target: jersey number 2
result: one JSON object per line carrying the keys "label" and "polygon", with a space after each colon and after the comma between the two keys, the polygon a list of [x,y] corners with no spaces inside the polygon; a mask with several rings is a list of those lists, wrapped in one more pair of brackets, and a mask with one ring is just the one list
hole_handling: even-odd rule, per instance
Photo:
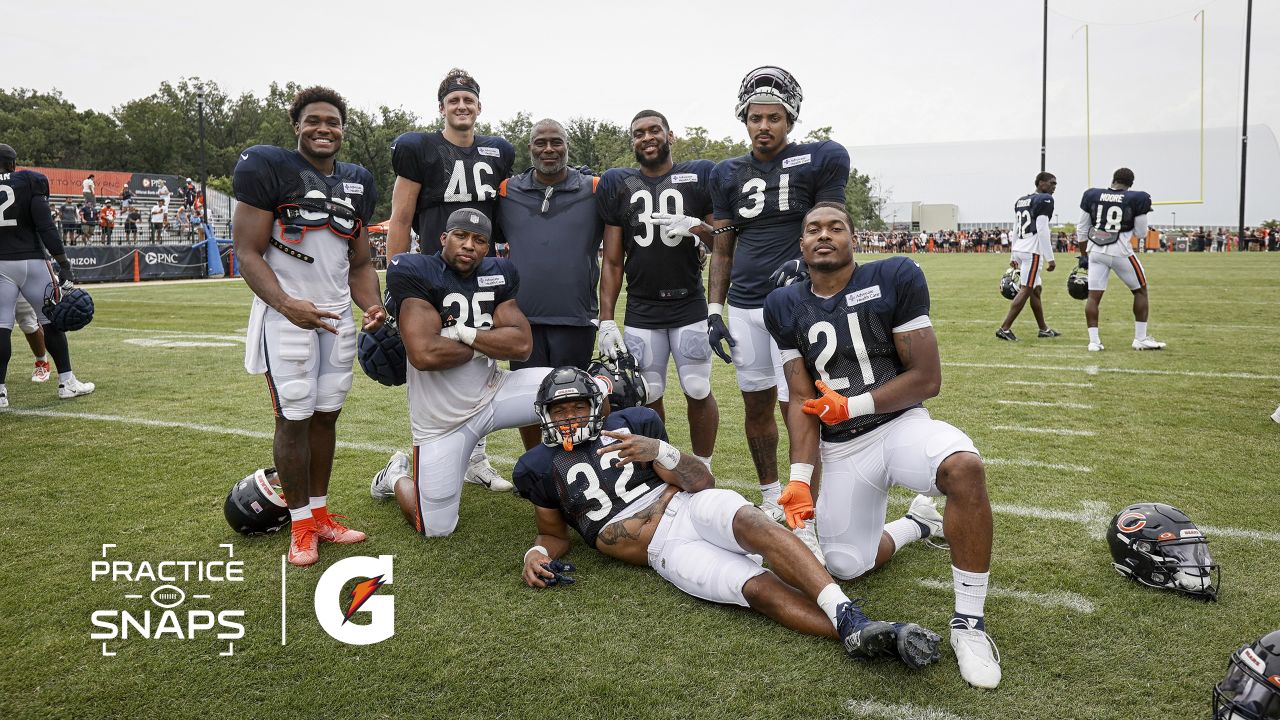
{"label": "jersey number 2", "polygon": [[6,211],[15,203],[15,194],[12,188],[6,185],[0,185],[0,227],[17,226],[17,218],[6,218]]}

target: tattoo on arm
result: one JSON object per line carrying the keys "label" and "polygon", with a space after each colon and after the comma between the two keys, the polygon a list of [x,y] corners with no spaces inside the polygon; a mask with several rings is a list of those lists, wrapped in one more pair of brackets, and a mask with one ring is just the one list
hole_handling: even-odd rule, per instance
{"label": "tattoo on arm", "polygon": [[[654,503],[630,517],[624,520],[612,523],[601,530],[597,537],[597,542],[607,545],[615,545],[622,542],[640,540],[642,528],[654,517],[660,515],[665,508],[665,503],[659,502]],[[632,523],[633,519],[640,522]]]}
{"label": "tattoo on arm", "polygon": [[900,358],[904,366],[910,366],[912,358],[912,333],[905,333],[901,339],[901,345],[899,351]]}

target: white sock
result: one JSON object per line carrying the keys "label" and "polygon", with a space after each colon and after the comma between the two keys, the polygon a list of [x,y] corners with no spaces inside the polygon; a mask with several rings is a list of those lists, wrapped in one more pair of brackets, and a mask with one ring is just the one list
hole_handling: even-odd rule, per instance
{"label": "white sock", "polygon": [[62,384],[66,384],[75,380],[74,372],[70,371],[58,373],[59,383]]}
{"label": "white sock", "polygon": [[1099,329],[1096,327],[1088,327],[1089,342],[1097,344],[1101,344],[1099,333]]}
{"label": "white sock", "polygon": [[40,362],[45,362],[45,363],[49,362],[49,357],[47,353],[44,355],[36,357],[36,360]]}
{"label": "white sock", "polygon": [[702,462],[707,468],[709,470],[711,469],[712,457],[710,456],[700,456],[695,454],[695,457]]}
{"label": "white sock", "polygon": [[837,610],[840,605],[845,602],[849,602],[849,598],[837,584],[833,582],[824,587],[820,592],[816,600],[817,604],[822,608],[832,622],[834,626],[838,626],[837,619]]}
{"label": "white sock", "polygon": [[487,460],[486,442],[486,438],[481,438],[472,451],[470,458],[470,462],[478,462]]}
{"label": "white sock", "polygon": [[984,606],[987,592],[989,572],[979,573],[968,572],[952,566],[953,582],[955,597],[955,613],[981,618],[984,614]]}
{"label": "white sock", "polygon": [[907,545],[921,539],[923,534],[919,522],[903,517],[884,525],[884,532],[888,533],[895,544],[894,554]]}
{"label": "white sock", "polygon": [[1139,322],[1135,321],[1135,339],[1140,340],[1147,337],[1147,322]]}
{"label": "white sock", "polygon": [[309,503],[308,507],[310,511],[321,510],[327,510],[327,495],[323,496],[311,496],[309,499]]}
{"label": "white sock", "polygon": [[7,388],[6,384],[0,383],[0,395],[7,395]]}
{"label": "white sock", "polygon": [[291,508],[289,511],[291,520],[295,522],[310,519],[312,518],[312,512],[310,506],[296,509]]}
{"label": "white sock", "polygon": [[770,502],[777,503],[781,493],[781,487],[779,482],[775,482],[767,485],[761,485],[760,489],[763,497],[762,502]]}

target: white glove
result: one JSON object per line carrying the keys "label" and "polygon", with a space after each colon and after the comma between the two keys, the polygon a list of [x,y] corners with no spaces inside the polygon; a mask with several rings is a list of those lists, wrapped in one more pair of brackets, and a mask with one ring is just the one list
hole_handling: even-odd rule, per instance
{"label": "white glove", "polygon": [[441,337],[463,343],[469,346],[473,344],[477,333],[476,329],[470,327],[462,324],[456,324],[451,326],[443,327],[440,332]]}
{"label": "white glove", "polygon": [[440,337],[447,339],[457,341],[459,340],[459,336],[456,325],[443,327],[440,332]]}
{"label": "white glove", "polygon": [[694,237],[692,229],[703,226],[703,221],[697,218],[679,214],[653,213],[650,218],[665,230],[665,234],[668,239],[675,239],[681,237]]}
{"label": "white glove", "polygon": [[615,360],[620,355],[628,354],[622,332],[614,320],[605,320],[600,322],[598,334],[598,347],[601,354]]}

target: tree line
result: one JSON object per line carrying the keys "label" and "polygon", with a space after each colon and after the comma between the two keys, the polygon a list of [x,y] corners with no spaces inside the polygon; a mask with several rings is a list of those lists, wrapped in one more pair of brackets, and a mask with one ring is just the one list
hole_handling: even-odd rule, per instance
{"label": "tree line", "polygon": [[[175,83],[163,82],[154,94],[125,102],[108,113],[78,109],[56,89],[46,92],[22,88],[0,91],[0,140],[17,148],[22,165],[167,174],[194,177],[200,176],[199,89],[204,90],[205,150],[210,186],[230,193],[230,178],[241,150],[257,144],[293,147],[297,144],[288,119],[288,108],[300,85],[272,83],[263,98],[247,92],[233,98],[213,82],[188,77]],[[387,218],[395,175],[391,165],[390,144],[404,131],[433,131],[443,128],[440,116],[428,122],[408,110],[383,106],[374,111],[349,107],[341,159],[365,166],[378,180],[381,195],[376,218]],[[612,167],[636,167],[628,127],[597,118],[575,117],[564,119],[571,165],[585,165],[600,173]],[[692,126],[677,132],[672,157],[718,161],[745,154],[749,149],[745,141],[711,137],[705,128]],[[853,169],[846,191],[846,204],[858,229],[884,229],[878,213],[884,200],[876,196],[871,178]],[[529,169],[528,140],[535,119],[521,111],[513,117],[493,123],[477,122],[476,133],[502,136],[516,147],[515,174]],[[806,142],[829,139],[832,127],[815,128],[802,139]]]}

